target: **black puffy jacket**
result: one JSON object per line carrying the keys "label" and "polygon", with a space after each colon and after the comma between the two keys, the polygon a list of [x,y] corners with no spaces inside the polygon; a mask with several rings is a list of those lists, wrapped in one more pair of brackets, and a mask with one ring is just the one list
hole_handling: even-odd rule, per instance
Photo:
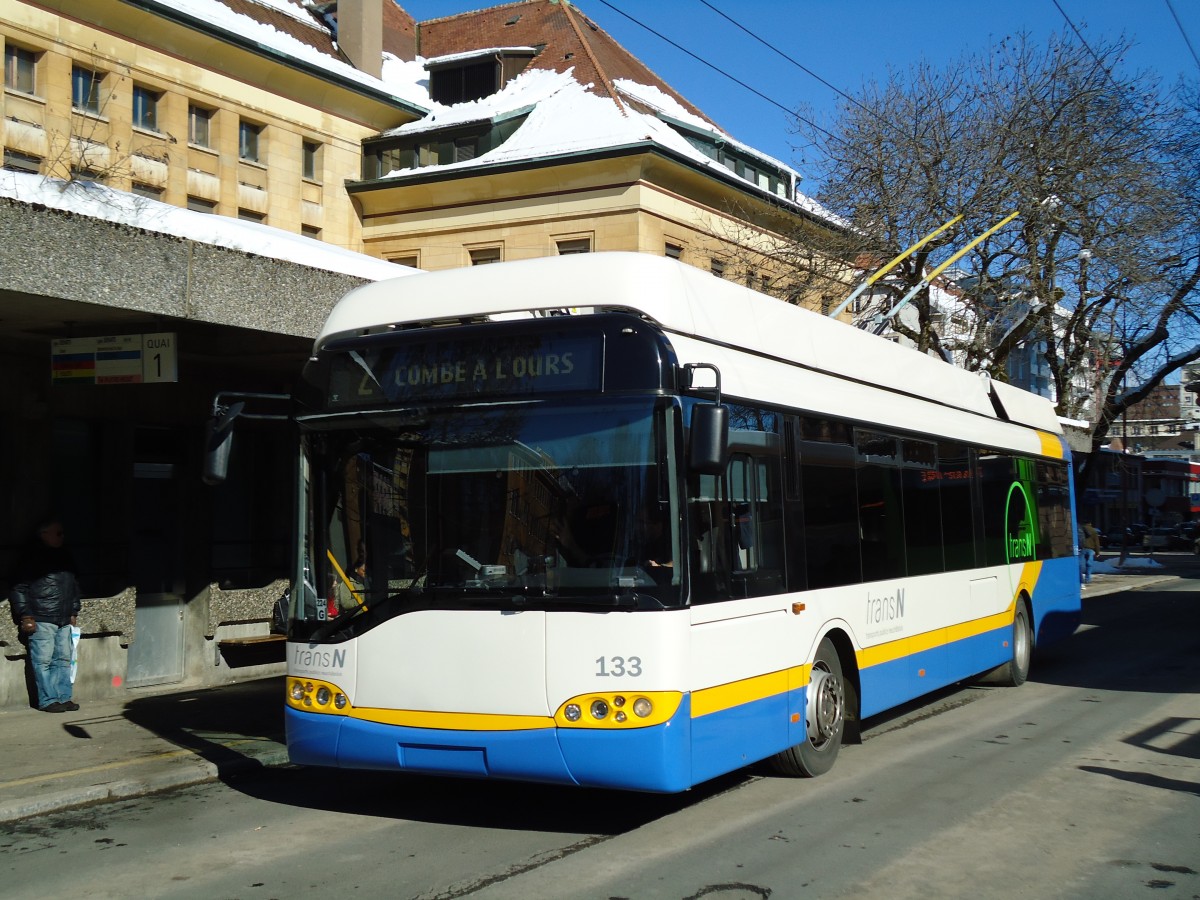
{"label": "black puffy jacket", "polygon": [[81,608],[81,597],[72,559],[65,549],[42,548],[31,556],[16,574],[16,582],[10,590],[9,597],[13,620],[18,623],[24,617],[61,626],[69,624],[71,617],[77,615]]}

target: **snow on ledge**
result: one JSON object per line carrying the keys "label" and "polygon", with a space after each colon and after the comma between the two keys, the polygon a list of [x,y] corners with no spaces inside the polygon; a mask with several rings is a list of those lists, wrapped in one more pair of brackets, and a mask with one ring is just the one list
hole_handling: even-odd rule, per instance
{"label": "snow on ledge", "polygon": [[67,181],[7,170],[0,170],[0,197],[195,241],[202,243],[374,281],[413,273],[417,270],[341,248],[271,226],[180,208],[155,200],[87,181]]}

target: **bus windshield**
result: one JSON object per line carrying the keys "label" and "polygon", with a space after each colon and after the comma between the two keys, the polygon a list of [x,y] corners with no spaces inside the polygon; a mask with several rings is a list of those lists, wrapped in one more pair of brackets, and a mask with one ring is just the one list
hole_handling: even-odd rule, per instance
{"label": "bus windshield", "polygon": [[650,398],[628,403],[528,403],[470,407],[431,413],[377,412],[320,420],[320,429],[305,433],[305,587],[293,608],[293,618],[309,622],[343,622],[325,632],[341,631],[345,620],[371,613],[362,623],[425,607],[660,608],[680,603],[682,566],[675,566],[680,540],[671,455],[666,451],[675,414],[670,401]]}

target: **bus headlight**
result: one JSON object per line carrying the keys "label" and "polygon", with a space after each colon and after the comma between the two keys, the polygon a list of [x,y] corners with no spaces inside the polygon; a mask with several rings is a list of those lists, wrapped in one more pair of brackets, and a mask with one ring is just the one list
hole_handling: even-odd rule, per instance
{"label": "bus headlight", "polygon": [[321,713],[348,713],[352,710],[347,696],[335,685],[309,679],[287,678],[285,695],[287,704],[292,708]]}
{"label": "bus headlight", "polygon": [[592,717],[598,720],[602,720],[607,717],[609,710],[609,705],[604,699],[597,699],[592,702],[590,709]]}
{"label": "bus headlight", "polygon": [[577,722],[581,716],[581,709],[579,705],[575,703],[568,703],[564,709],[563,714],[564,718],[571,722]]}
{"label": "bus headlight", "polygon": [[653,705],[649,699],[644,697],[638,697],[633,704],[633,710],[636,715],[641,718],[647,718],[653,713]]}

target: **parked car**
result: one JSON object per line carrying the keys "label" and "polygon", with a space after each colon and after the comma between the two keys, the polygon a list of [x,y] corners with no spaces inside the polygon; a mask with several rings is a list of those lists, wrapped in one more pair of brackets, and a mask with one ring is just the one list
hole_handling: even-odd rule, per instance
{"label": "parked car", "polygon": [[1101,546],[1105,549],[1119,549],[1127,542],[1128,546],[1135,547],[1139,544],[1129,529],[1114,528],[1101,534]]}
{"label": "parked car", "polygon": [[1149,528],[1143,536],[1142,543],[1144,549],[1151,551],[1169,549],[1175,534],[1175,528],[1167,526]]}
{"label": "parked car", "polygon": [[1197,534],[1196,523],[1191,521],[1178,524],[1174,527],[1170,542],[1171,549],[1192,551]]}

